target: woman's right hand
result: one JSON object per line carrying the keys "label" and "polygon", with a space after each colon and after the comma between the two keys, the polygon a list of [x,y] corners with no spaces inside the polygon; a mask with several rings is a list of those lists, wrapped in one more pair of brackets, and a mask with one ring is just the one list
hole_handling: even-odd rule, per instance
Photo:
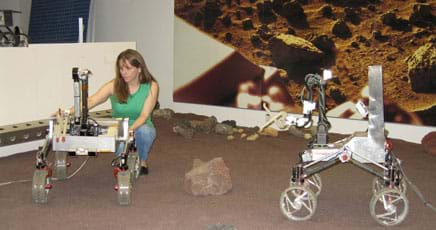
{"label": "woman's right hand", "polygon": [[61,109],[63,108],[57,108],[59,109],[50,115],[51,117],[55,117],[59,116],[63,114],[71,114],[71,109],[65,110]]}

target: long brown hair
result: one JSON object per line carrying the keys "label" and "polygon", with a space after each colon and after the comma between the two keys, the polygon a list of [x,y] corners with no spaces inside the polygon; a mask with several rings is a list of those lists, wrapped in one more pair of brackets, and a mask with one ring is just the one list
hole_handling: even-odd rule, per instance
{"label": "long brown hair", "polygon": [[131,49],[127,49],[119,54],[117,58],[116,65],[116,75],[114,85],[114,92],[117,98],[120,103],[126,103],[129,95],[129,90],[127,85],[124,80],[121,76],[120,71],[120,61],[127,61],[131,65],[137,68],[140,68],[141,70],[139,74],[139,78],[140,84],[146,83],[150,83],[156,80],[149,71],[142,56],[138,51]]}

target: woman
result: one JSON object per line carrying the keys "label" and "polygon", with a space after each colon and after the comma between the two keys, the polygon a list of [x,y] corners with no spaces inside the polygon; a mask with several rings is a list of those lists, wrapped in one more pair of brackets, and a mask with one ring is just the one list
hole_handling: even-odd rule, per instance
{"label": "woman", "polygon": [[157,82],[147,68],[144,60],[140,53],[131,49],[127,49],[118,55],[116,65],[116,74],[115,78],[104,85],[93,95],[88,98],[88,105],[89,109],[101,104],[110,99],[112,107],[112,117],[117,118],[129,117],[129,133],[134,132],[139,157],[141,166],[140,174],[144,175],[148,174],[148,167],[147,163],[148,155],[150,149],[156,136],[156,131],[151,119],[153,109],[156,104],[159,90]]}

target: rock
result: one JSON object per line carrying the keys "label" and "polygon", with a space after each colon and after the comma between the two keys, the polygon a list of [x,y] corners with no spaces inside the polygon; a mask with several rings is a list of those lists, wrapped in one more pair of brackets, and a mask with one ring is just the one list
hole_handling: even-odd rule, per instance
{"label": "rock", "polygon": [[170,109],[166,108],[167,109],[157,109],[153,111],[153,117],[157,117],[162,118],[166,120],[171,120],[174,115],[174,111]]}
{"label": "rock", "polygon": [[436,156],[436,131],[433,131],[424,136],[422,140],[421,139],[421,143],[423,146],[425,151],[430,154]]}
{"label": "rock", "polygon": [[377,11],[376,10],[376,6],[372,4],[371,4],[367,6],[368,10],[369,10],[373,12]]}
{"label": "rock", "polygon": [[237,125],[237,124],[235,120],[224,120],[226,121],[222,121],[221,124],[224,124],[232,126],[234,129]]}
{"label": "rock", "polygon": [[270,29],[267,25],[263,24],[257,31],[256,33],[264,40],[266,40],[270,39],[273,35]]}
{"label": "rock", "polygon": [[304,133],[303,137],[305,140],[309,140],[313,138],[313,135],[310,133]]}
{"label": "rock", "polygon": [[288,130],[289,134],[290,134],[297,137],[301,137],[307,140],[312,139],[312,137],[316,135],[316,126],[312,125],[311,127],[307,128],[298,128],[294,126],[291,126]]}
{"label": "rock", "polygon": [[381,39],[382,35],[381,31],[377,30],[373,30],[375,31],[372,31],[372,35],[374,39],[378,40]]}
{"label": "rock", "polygon": [[340,104],[346,101],[346,97],[342,89],[339,88],[335,86],[333,86],[329,88],[329,94],[332,99],[339,104]]}
{"label": "rock", "polygon": [[188,139],[192,139],[194,134],[194,129],[190,128],[183,127],[179,126],[175,126],[174,128],[173,126],[173,131],[178,134]]}
{"label": "rock", "polygon": [[319,49],[325,53],[329,54],[334,53],[335,48],[335,44],[334,41],[325,34],[321,34],[323,35],[316,36],[311,42]]}
{"label": "rock", "polygon": [[230,140],[234,140],[236,138],[232,135],[229,135],[229,137],[228,135],[226,139],[230,141]]}
{"label": "rock", "polygon": [[286,0],[274,0],[272,1],[273,5],[273,8],[276,13],[280,13],[283,7],[284,1]]}
{"label": "rock", "polygon": [[261,131],[263,132],[260,132],[260,135],[269,136],[276,137],[280,134],[279,133],[276,129],[270,127],[266,127],[266,128]]}
{"label": "rock", "polygon": [[204,164],[205,162],[197,158],[195,160],[194,158],[193,164],[193,168],[199,167],[200,166]]}
{"label": "rock", "polygon": [[319,49],[312,43],[302,38],[293,35],[287,34],[280,34],[270,39],[269,43],[269,47],[271,52],[273,62],[279,67],[283,68],[289,65],[301,62],[308,62],[322,59],[324,53]]}
{"label": "rock", "polygon": [[242,16],[240,9],[239,11],[238,9],[235,13],[237,19],[240,20],[241,20]]}
{"label": "rock", "polygon": [[225,27],[230,27],[232,24],[231,16],[229,15],[227,15],[223,17],[222,20],[223,25],[227,26]]}
{"label": "rock", "polygon": [[332,29],[332,33],[339,37],[339,38],[343,38],[343,39],[351,37],[351,31],[345,21],[341,20],[338,20],[333,24]]}
{"label": "rock", "polygon": [[222,195],[226,193],[232,189],[232,183],[229,168],[225,164],[224,160],[220,157],[213,159],[206,163],[199,160],[194,160],[194,166],[192,170],[185,174],[184,183],[184,189],[186,192],[195,196],[218,195]]}
{"label": "rock", "polygon": [[232,33],[228,32],[226,32],[225,35],[225,39],[228,43],[229,42],[231,41],[233,36]]}
{"label": "rock", "polygon": [[409,57],[406,60],[408,67],[408,72],[411,85],[413,91],[417,92],[430,93],[436,93],[436,45],[433,43],[427,43],[419,48]]}
{"label": "rock", "polygon": [[190,120],[184,119],[179,119],[181,120],[176,120],[176,125],[174,126],[179,126],[183,128],[192,128],[191,125]]}
{"label": "rock", "polygon": [[280,13],[282,16],[287,18],[291,20],[292,19],[300,19],[298,20],[304,19],[305,21],[306,17],[306,14],[305,16],[304,10],[300,3],[294,0],[290,1],[285,1],[281,10]]}
{"label": "rock", "polygon": [[253,44],[254,47],[259,47],[262,43],[262,42],[259,35],[255,34],[253,34],[250,39],[252,44]]}
{"label": "rock", "polygon": [[242,25],[244,30],[249,30],[254,29],[253,23],[251,19],[252,18],[246,18],[242,20]]}
{"label": "rock", "polygon": [[345,20],[352,22],[354,24],[358,24],[360,22],[360,18],[359,16],[360,12],[355,8],[351,7],[346,7],[344,8]]}
{"label": "rock", "polygon": [[218,16],[219,16],[223,13],[222,12],[220,8],[220,2],[217,0],[206,0],[206,1],[205,5],[203,9],[204,15],[204,20],[203,24],[205,29],[209,29],[214,26],[216,20]]}
{"label": "rock", "polygon": [[334,15],[332,7],[330,5],[326,4],[327,5],[324,5],[318,10],[319,14],[323,16],[328,18],[332,18]]}
{"label": "rock", "polygon": [[418,3],[413,5],[413,11],[409,18],[409,21],[413,24],[421,26],[425,26],[434,24],[435,20],[435,16],[433,16],[432,11],[432,7],[428,4],[422,4]]}
{"label": "rock", "polygon": [[207,230],[237,230],[237,228],[235,226],[226,224],[215,224],[213,225],[209,225],[207,228]]}
{"label": "rock", "polygon": [[256,5],[258,11],[258,15],[261,17],[267,17],[273,14],[273,4],[271,0],[265,0],[258,2]]}
{"label": "rock", "polygon": [[294,126],[291,126],[288,130],[289,134],[290,134],[297,137],[304,137],[304,131],[303,133],[302,129],[300,129]]}
{"label": "rock", "polygon": [[390,11],[386,13],[381,16],[381,21],[382,19],[383,24],[391,26],[395,25],[397,19],[395,13],[391,11]]}
{"label": "rock", "polygon": [[192,121],[190,121],[190,126],[195,130],[201,132],[209,133],[213,131],[214,130],[217,123],[217,119],[213,116],[211,117],[209,117],[201,121],[196,120]]}
{"label": "rock", "polygon": [[216,124],[215,128],[215,132],[218,134],[224,135],[228,136],[226,135],[232,135],[233,133],[233,127],[229,125],[225,124]]}
{"label": "rock", "polygon": [[411,28],[407,20],[401,19],[402,18],[397,18],[396,14],[392,11],[388,11],[388,12],[382,15],[381,14],[381,19],[382,23],[389,26],[394,29],[398,30],[409,31],[411,30]]}
{"label": "rock", "polygon": [[246,140],[249,141],[254,141],[258,139],[259,138],[259,134],[255,133],[253,134],[249,136],[248,136]]}
{"label": "rock", "polygon": [[351,42],[350,46],[354,48],[359,48],[359,44],[357,42],[353,41],[354,42]]}

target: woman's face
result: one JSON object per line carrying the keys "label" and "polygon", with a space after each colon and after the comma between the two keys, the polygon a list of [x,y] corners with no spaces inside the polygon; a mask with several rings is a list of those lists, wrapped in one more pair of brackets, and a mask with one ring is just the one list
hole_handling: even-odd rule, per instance
{"label": "woman's face", "polygon": [[133,81],[139,80],[139,74],[141,70],[139,70],[141,69],[131,65],[127,60],[123,59],[121,60],[120,60],[118,64],[121,78],[127,83],[129,83]]}

